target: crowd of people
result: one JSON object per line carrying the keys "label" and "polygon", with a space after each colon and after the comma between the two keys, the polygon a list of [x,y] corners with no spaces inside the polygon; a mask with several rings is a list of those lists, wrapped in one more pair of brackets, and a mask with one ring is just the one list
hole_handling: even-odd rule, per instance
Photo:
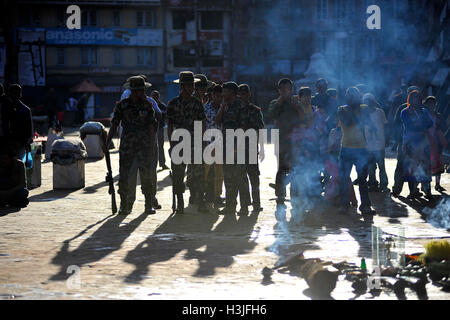
{"label": "crowd of people", "polygon": [[[446,190],[440,185],[440,176],[444,171],[442,153],[448,144],[444,134],[447,127],[445,121],[436,111],[437,100],[434,96],[423,97],[419,89],[414,86],[409,87],[406,95],[401,92],[394,98],[388,114],[394,114],[390,123],[383,109],[366,85],[358,85],[348,88],[345,92],[342,106],[336,104],[337,89],[327,89],[327,80],[319,79],[315,85],[316,93],[313,98],[309,87],[301,87],[295,96],[293,83],[288,79],[283,79],[278,82],[279,98],[271,102],[269,113],[279,124],[280,132],[280,163],[274,187],[278,203],[284,203],[286,183],[291,182],[291,202],[306,209],[317,204],[323,191],[326,200],[338,205],[340,213],[345,213],[350,206],[356,206],[357,202],[350,177],[351,170],[354,164],[358,178],[352,183],[359,185],[361,203],[359,208],[362,214],[374,214],[375,210],[371,206],[369,191],[389,193],[385,162],[385,150],[390,141],[388,133],[392,133],[394,142],[393,149],[397,151],[397,162],[392,195],[398,197],[405,181],[409,186],[409,199],[419,198],[424,195],[417,189],[420,182],[426,199],[432,200],[430,181],[432,176],[436,177],[435,190],[442,192]],[[376,167],[379,172],[379,183],[376,178]],[[325,149],[326,141],[328,139],[328,150]]]}
{"label": "crowd of people", "polygon": [[[171,157],[171,172],[174,199],[177,213],[184,213],[184,194],[187,186],[190,192],[189,203],[198,206],[199,211],[206,211],[208,206],[219,208],[224,207],[219,213],[226,214],[236,212],[238,193],[240,198],[240,214],[248,214],[248,206],[253,205],[253,211],[261,211],[259,179],[259,165],[247,162],[243,164],[197,163],[194,159],[194,122],[199,120],[202,124],[201,137],[207,129],[215,129],[223,131],[230,129],[262,129],[264,125],[261,109],[250,102],[251,92],[249,86],[244,84],[240,86],[233,82],[227,82],[222,85],[214,83],[201,74],[195,75],[191,72],[181,72],[179,79],[174,81],[180,85],[180,94],[169,102],[167,107],[159,101],[159,92],[153,90],[151,96],[146,96],[145,90],[151,86],[144,75],[130,77],[124,87],[127,89],[122,95],[120,102],[116,105],[106,144],[107,147],[121,125],[122,128],[120,150],[119,194],[121,199],[119,214],[130,214],[135,200],[136,178],[138,170],[141,180],[143,193],[145,197],[145,212],[152,214],[161,207],[156,197],[156,173],[158,157],[161,169],[169,168],[165,165],[163,142],[164,126],[166,122],[169,138],[180,128],[190,132],[192,153],[190,161],[179,163]],[[169,139],[170,146],[169,155],[179,142]],[[246,159],[250,158],[249,143],[246,143]],[[223,184],[225,187],[226,201],[221,197]],[[210,144],[215,143],[212,137]],[[208,142],[200,147],[205,148]],[[252,189],[250,197],[250,184]]]}
{"label": "crowd of people", "polygon": [[[442,152],[448,145],[444,132],[447,125],[436,110],[438,102],[434,96],[424,97],[418,87],[411,86],[394,97],[388,110],[382,108],[375,95],[367,85],[356,85],[346,89],[340,102],[338,89],[329,88],[326,79],[319,79],[315,84],[315,88],[301,87],[296,91],[293,82],[286,77],[278,81],[278,97],[270,103],[267,114],[279,131],[278,166],[274,186],[277,204],[283,206],[286,199],[286,187],[290,183],[290,198],[294,210],[309,210],[325,202],[338,206],[338,213],[345,213],[349,207],[359,205],[352,185],[359,185],[360,200],[359,209],[362,214],[375,214],[369,192],[379,192],[398,197],[406,181],[409,187],[409,199],[423,197],[432,200],[431,176],[435,176],[435,191],[444,192],[439,180],[444,171]],[[166,123],[169,137],[173,191],[176,213],[184,213],[184,195],[187,185],[190,194],[189,203],[198,206],[199,211],[206,211],[210,207],[220,209],[219,214],[236,214],[239,194],[240,215],[248,215],[250,205],[254,212],[262,212],[258,161],[250,164],[250,157],[264,158],[264,148],[251,148],[249,140],[245,141],[245,164],[237,163],[238,149],[234,148],[234,163],[200,163],[194,159],[194,122],[202,122],[202,133],[212,128],[224,133],[223,154],[226,159],[226,129],[259,130],[265,127],[262,109],[252,103],[251,88],[246,84],[238,84],[232,81],[219,84],[209,81],[205,75],[184,70],[174,82],[179,84],[179,94],[166,105],[160,101],[160,93],[154,89],[148,97],[146,90],[152,86],[144,75],[130,77],[124,85],[125,90],[115,108],[105,147],[109,148],[112,138],[120,131],[119,168],[119,194],[121,199],[119,214],[130,214],[136,197],[136,179],[139,171],[145,202],[145,211],[152,215],[161,207],[157,199],[157,163],[162,170],[167,169],[164,148],[164,130]],[[1,169],[0,204],[27,206],[27,192],[24,175],[23,157],[29,150],[34,135],[30,109],[21,102],[21,86],[15,84],[10,86],[6,95],[1,85],[0,111]],[[191,159],[187,163],[174,161],[172,152],[180,142],[170,138],[177,129],[187,130],[191,135]],[[392,191],[388,189],[389,181],[385,165],[385,150],[393,142],[392,150],[397,151],[397,163]],[[83,103],[90,97],[86,96],[78,101],[66,100],[67,108],[84,110]],[[45,104],[54,105],[54,90],[50,90]],[[349,176],[354,165],[358,178],[352,182]],[[215,143],[214,138],[200,146],[202,150]],[[58,126],[53,113],[51,126]],[[226,198],[221,198],[224,187]]]}
{"label": "crowd of people", "polygon": [[[426,198],[431,199],[431,176],[436,176],[435,189],[440,192],[445,191],[440,184],[440,176],[445,170],[441,159],[443,150],[448,145],[443,132],[445,125],[436,110],[436,97],[423,98],[417,87],[410,87],[405,96],[402,92],[396,96],[386,115],[385,111],[367,86],[362,84],[350,87],[345,91],[342,104],[338,99],[338,90],[329,87],[326,79],[319,79],[315,85],[315,92],[309,87],[301,87],[295,93],[293,81],[284,77],[278,83],[279,97],[271,102],[266,116],[273,120],[279,132],[278,168],[273,186],[278,205],[283,205],[286,198],[286,187],[290,183],[292,207],[297,210],[308,210],[326,202],[338,206],[338,213],[345,213],[349,207],[359,205],[352,185],[358,184],[361,202],[358,208],[362,214],[376,214],[371,204],[369,192],[374,191],[390,194],[388,177],[385,165],[385,150],[393,136],[398,159],[392,195],[399,196],[403,183],[408,182],[410,189],[409,200],[423,196],[417,187],[420,182]],[[252,151],[262,160],[264,156],[264,149],[251,149],[246,140],[244,165],[236,162],[238,149],[234,149],[234,163],[221,163],[207,164],[194,162],[194,121],[203,122],[202,130],[217,129],[222,131],[224,141],[226,129],[258,130],[265,127],[262,110],[251,102],[251,91],[249,85],[230,82],[217,84],[207,79],[206,75],[184,71],[175,82],[180,85],[180,94],[169,102],[166,111],[161,111],[152,97],[146,97],[148,116],[153,119],[152,140],[147,143],[162,149],[162,140],[156,143],[156,132],[161,132],[160,118],[164,115],[167,122],[170,147],[169,155],[179,142],[170,139],[177,129],[186,129],[191,135],[191,159],[185,163],[171,163],[174,198],[177,204],[176,213],[184,213],[184,194],[187,186],[190,192],[189,204],[197,204],[200,211],[205,211],[209,205],[217,208],[225,206],[219,214],[236,214],[239,194],[240,209],[238,214],[248,214],[250,205],[256,213],[262,210],[260,197],[259,164],[249,163]],[[145,97],[145,86],[151,86],[141,74],[139,89],[130,87],[129,98],[116,107],[109,139],[111,139],[120,123],[124,124],[125,140],[137,139],[135,146],[126,151],[121,149],[121,159],[127,159],[129,154],[134,159],[147,159],[142,143],[146,139],[140,139],[134,134],[126,135],[134,130],[137,125],[127,124],[123,110],[130,109],[127,105],[139,102],[139,95]],[[120,214],[130,214],[134,200],[134,192],[128,198],[128,190],[134,190],[135,171],[131,171],[133,160],[121,161],[119,192],[121,199]],[[156,208],[160,207],[156,198],[156,165],[148,160],[147,167],[151,168],[143,192],[148,199],[148,213],[154,213]],[[357,178],[353,183],[349,176],[354,165],[356,169]],[[220,198],[225,185],[225,199]],[[133,172],[130,180],[128,172]]]}

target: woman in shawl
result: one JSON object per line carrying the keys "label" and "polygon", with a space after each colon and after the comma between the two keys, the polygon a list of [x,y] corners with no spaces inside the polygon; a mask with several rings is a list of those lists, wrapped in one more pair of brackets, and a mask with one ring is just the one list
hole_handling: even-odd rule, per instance
{"label": "woman in shawl", "polygon": [[[313,201],[310,204],[314,205],[321,195],[322,189],[320,181],[320,172],[323,166],[322,153],[323,139],[326,138],[326,125],[324,117],[320,112],[317,107],[311,105],[312,92],[309,87],[301,87],[298,93],[299,107],[298,111],[299,115],[299,124],[293,131],[291,136],[293,152],[292,169],[293,178],[291,181],[291,190],[295,199],[301,194],[304,200],[308,199]],[[308,209],[312,207],[307,205]]]}
{"label": "woman in shawl", "polygon": [[426,131],[433,126],[433,121],[427,109],[422,104],[422,94],[417,90],[413,90],[408,96],[407,103],[407,107],[401,111],[400,116],[404,126],[403,143],[403,181],[408,182],[410,193],[407,199],[413,199],[421,196],[417,188],[418,183],[422,183],[426,194],[426,199],[431,199],[431,190],[430,186],[431,178],[431,161],[430,146]]}

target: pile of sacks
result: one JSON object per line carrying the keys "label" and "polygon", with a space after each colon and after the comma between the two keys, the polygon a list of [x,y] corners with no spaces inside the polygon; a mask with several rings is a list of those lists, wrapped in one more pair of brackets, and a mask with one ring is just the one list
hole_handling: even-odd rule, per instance
{"label": "pile of sacks", "polygon": [[83,141],[87,134],[102,135],[104,135],[105,139],[107,135],[106,127],[105,129],[104,125],[99,122],[96,122],[90,121],[83,124],[80,129],[80,137]]}
{"label": "pile of sacks", "polygon": [[[80,129],[80,136],[81,140],[85,139],[87,135],[99,135],[100,137],[101,149],[104,150],[104,142],[106,141],[108,133],[106,129],[102,123],[98,122],[89,121],[89,122],[84,123]],[[114,147],[112,140],[109,148],[110,150],[115,148]]]}
{"label": "pile of sacks", "polygon": [[51,157],[50,155],[51,160],[54,164],[65,165],[70,165],[74,163],[79,160],[84,160],[87,158],[87,154],[86,149],[84,143],[80,139],[76,138],[69,138],[67,139],[58,139],[53,142],[52,146]]}

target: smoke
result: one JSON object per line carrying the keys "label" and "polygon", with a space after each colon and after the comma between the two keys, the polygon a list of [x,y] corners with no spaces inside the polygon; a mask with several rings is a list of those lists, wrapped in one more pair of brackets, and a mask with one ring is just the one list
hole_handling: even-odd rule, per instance
{"label": "smoke", "polygon": [[[362,83],[366,84],[369,89],[382,104],[387,100],[393,89],[399,89],[402,77],[408,84],[414,83],[422,85],[417,78],[417,73],[423,72],[423,63],[429,53],[431,36],[428,24],[428,1],[398,1],[387,0],[359,1],[351,0],[333,1],[333,5],[327,5],[326,14],[319,18],[317,1],[299,1],[273,0],[270,6],[258,6],[255,14],[258,18],[256,28],[265,36],[264,45],[267,50],[266,62],[273,70],[266,70],[292,77],[294,81],[302,79],[304,70],[296,67],[303,62],[308,62],[314,52],[321,52],[324,56],[326,64],[332,71],[335,79],[329,79],[329,87],[338,88],[341,97],[346,88]],[[381,12],[381,30],[371,30],[367,28],[366,21],[370,16],[366,11],[368,5],[379,5]]]}
{"label": "smoke", "polygon": [[426,208],[422,211],[427,215],[427,222],[431,223],[435,228],[441,228],[450,229],[450,197],[447,196],[443,198],[435,208]]}

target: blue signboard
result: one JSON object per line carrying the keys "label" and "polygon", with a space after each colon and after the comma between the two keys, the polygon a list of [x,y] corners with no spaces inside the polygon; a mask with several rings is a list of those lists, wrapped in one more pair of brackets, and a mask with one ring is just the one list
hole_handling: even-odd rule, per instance
{"label": "blue signboard", "polygon": [[64,28],[46,28],[46,45],[89,45],[134,46],[162,46],[162,29],[156,29],[108,28],[84,27],[78,30],[76,29],[71,30]]}

